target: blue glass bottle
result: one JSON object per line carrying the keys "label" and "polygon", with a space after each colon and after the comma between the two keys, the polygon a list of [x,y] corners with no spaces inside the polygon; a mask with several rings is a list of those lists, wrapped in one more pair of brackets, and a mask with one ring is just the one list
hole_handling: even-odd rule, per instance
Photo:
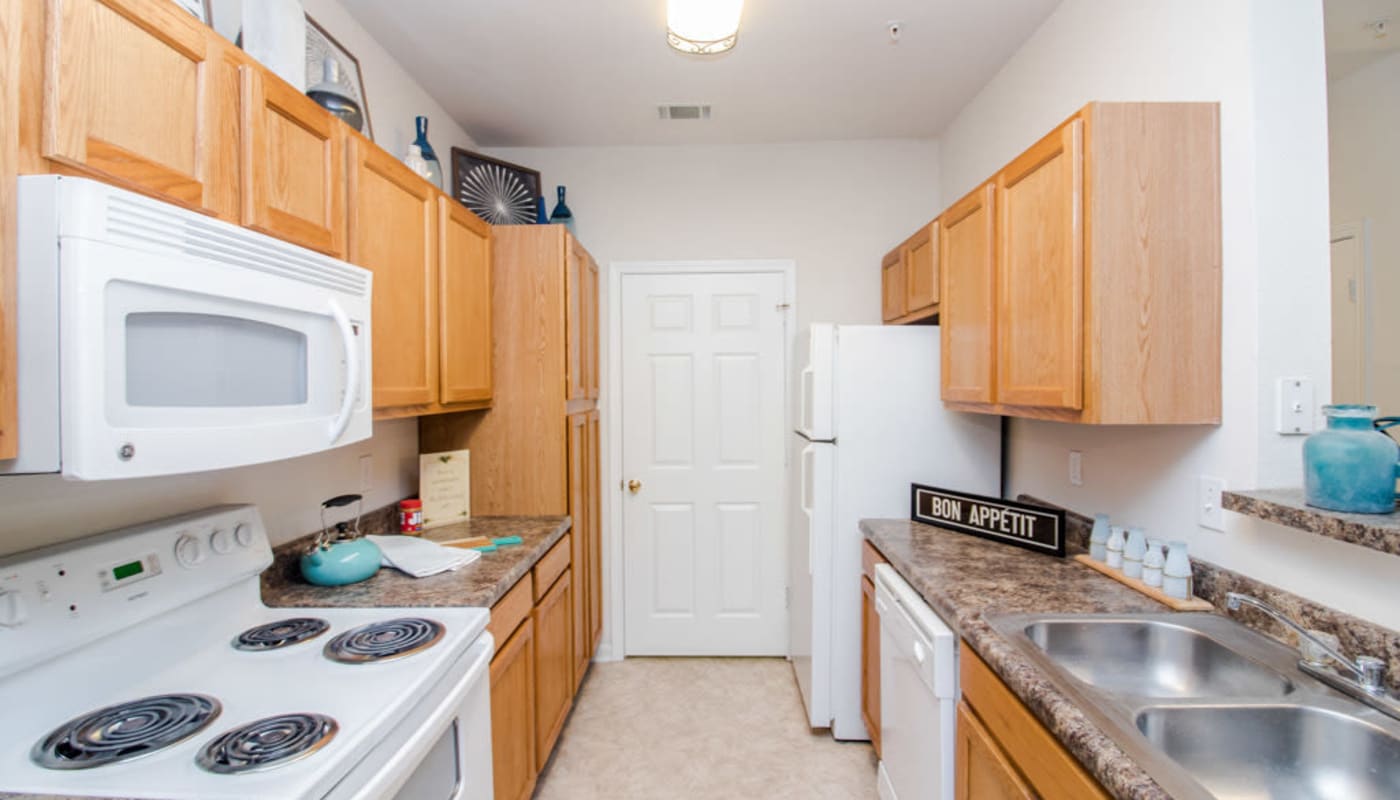
{"label": "blue glass bottle", "polygon": [[574,218],[572,213],[565,201],[566,187],[560,184],[557,188],[557,203],[551,215],[549,220],[551,224],[564,224],[571,232],[574,231]]}
{"label": "blue glass bottle", "polygon": [[536,197],[537,207],[537,216],[536,223],[541,225],[549,223],[549,219],[546,206],[546,202],[543,196]]}
{"label": "blue glass bottle", "polygon": [[425,116],[417,116],[416,121],[416,138],[412,144],[417,145],[420,149],[421,155],[428,165],[429,173],[429,180],[440,189],[446,190],[443,179],[444,173],[440,162],[427,138],[428,120]]}
{"label": "blue glass bottle", "polygon": [[1396,479],[1400,472],[1400,445],[1374,428],[1377,407],[1366,405],[1329,405],[1323,407],[1327,428],[1310,435],[1304,445],[1305,497],[1309,505],[1342,512],[1379,514],[1394,512]]}

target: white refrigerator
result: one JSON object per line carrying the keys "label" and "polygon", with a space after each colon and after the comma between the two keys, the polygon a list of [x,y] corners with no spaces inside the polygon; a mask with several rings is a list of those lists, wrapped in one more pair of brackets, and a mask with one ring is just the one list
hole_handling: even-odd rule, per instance
{"label": "white refrigerator", "polygon": [[860,677],[861,533],[857,524],[861,518],[909,518],[911,482],[999,497],[1001,476],[1001,419],[996,416],[945,411],[939,398],[939,328],[935,326],[866,326],[815,324],[805,331],[797,351],[807,359],[801,371],[791,458],[792,479],[789,550],[790,588],[790,655],[811,727],[830,729],[837,740],[869,739],[860,715]]}

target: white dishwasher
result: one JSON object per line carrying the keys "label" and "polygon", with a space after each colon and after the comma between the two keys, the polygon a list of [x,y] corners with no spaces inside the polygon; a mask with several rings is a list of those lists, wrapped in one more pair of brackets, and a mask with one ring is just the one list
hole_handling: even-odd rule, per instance
{"label": "white dishwasher", "polygon": [[878,789],[881,800],[952,800],[954,788],[955,713],[958,696],[957,636],[931,609],[914,590],[889,565],[881,564],[875,567],[876,609],[880,619],[881,760],[878,771]]}

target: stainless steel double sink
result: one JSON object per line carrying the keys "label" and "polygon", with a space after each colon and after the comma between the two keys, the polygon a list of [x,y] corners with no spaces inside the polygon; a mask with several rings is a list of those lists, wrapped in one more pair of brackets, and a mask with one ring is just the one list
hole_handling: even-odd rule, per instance
{"label": "stainless steel double sink", "polygon": [[1400,722],[1325,686],[1297,669],[1298,653],[1223,617],[1210,614],[1166,614],[1158,615],[1010,615],[989,617],[988,622],[1047,672],[1048,677],[1175,798],[1201,798],[1393,800],[1400,797]]}

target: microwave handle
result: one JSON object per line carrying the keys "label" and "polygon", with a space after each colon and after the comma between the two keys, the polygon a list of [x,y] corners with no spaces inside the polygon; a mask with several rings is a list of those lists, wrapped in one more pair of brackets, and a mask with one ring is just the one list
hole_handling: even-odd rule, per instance
{"label": "microwave handle", "polygon": [[342,338],[347,366],[345,391],[340,408],[330,427],[330,443],[335,443],[345,431],[349,424],[353,412],[361,370],[361,360],[352,323],[338,303],[333,298],[329,303],[330,315],[334,320]]}

